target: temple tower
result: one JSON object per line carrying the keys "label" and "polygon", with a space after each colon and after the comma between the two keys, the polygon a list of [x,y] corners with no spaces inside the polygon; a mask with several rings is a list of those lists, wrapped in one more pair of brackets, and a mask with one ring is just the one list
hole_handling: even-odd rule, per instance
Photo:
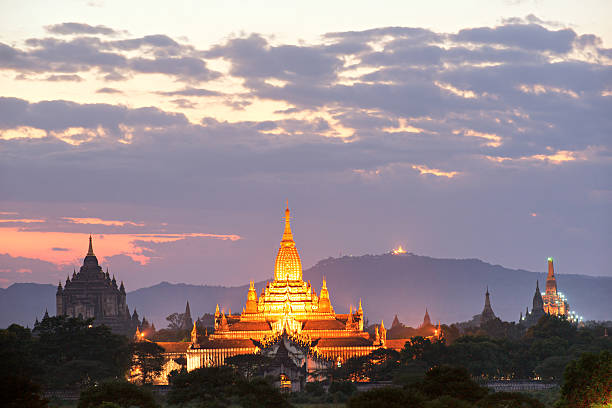
{"label": "temple tower", "polygon": [[546,283],[546,295],[557,295],[557,286],[556,279],[554,273],[553,259],[550,256],[548,259],[548,273]]}
{"label": "temple tower", "polygon": [[481,324],[487,321],[491,320],[496,319],[496,317],[492,309],[490,301],[490,295],[488,289],[488,285],[487,288],[485,296],[485,304],[483,310],[481,314]]}
{"label": "temple tower", "polygon": [[557,286],[552,257],[548,257],[548,272],[546,284],[546,291],[543,297],[543,308],[546,313],[553,315],[568,315],[570,308],[568,303],[563,296],[557,290]]}
{"label": "temple tower", "polygon": [[301,262],[293,237],[290,224],[290,212],[287,201],[287,206],[285,212],[285,227],[275,263],[274,280],[277,281],[302,281],[302,267]]}
{"label": "temple tower", "polygon": [[56,315],[66,315],[71,317],[94,318],[94,324],[98,325],[103,324],[109,326],[114,332],[132,335],[136,329],[140,325],[140,321],[131,319],[126,301],[126,294],[122,281],[119,288],[115,276],[111,279],[108,270],[104,273],[93,250],[93,240],[90,234],[88,250],[78,273],[73,271],[72,279],[68,277],[64,286],[59,283],[56,294]]}
{"label": "temple tower", "polygon": [[320,292],[319,302],[318,309],[321,312],[326,313],[330,313],[332,312],[332,308],[326,283],[326,279],[324,278],[323,278],[321,291]]}
{"label": "temple tower", "polygon": [[532,304],[532,313],[537,312],[540,316],[544,314],[544,312],[543,305],[544,305],[541,293],[539,287],[539,281],[536,281],[536,288],[533,299]]}
{"label": "temple tower", "polygon": [[428,309],[426,307],[426,311],[423,320],[422,324],[418,327],[420,328],[424,328],[432,325],[430,317],[428,313]]}
{"label": "temple tower", "polygon": [[246,313],[257,313],[257,296],[254,285],[254,281],[250,280],[250,286],[247,295],[247,300],[245,310]]}

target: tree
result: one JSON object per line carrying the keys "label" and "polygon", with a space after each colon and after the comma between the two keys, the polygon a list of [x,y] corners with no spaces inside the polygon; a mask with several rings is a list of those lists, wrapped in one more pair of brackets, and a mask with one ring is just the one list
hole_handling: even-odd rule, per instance
{"label": "tree", "polygon": [[553,356],[547,358],[537,365],[534,370],[536,375],[545,380],[551,380],[560,382],[563,377],[564,370],[567,365],[572,359],[568,356],[559,355]]}
{"label": "tree", "polygon": [[265,367],[270,364],[271,359],[270,358],[260,354],[239,354],[225,359],[225,364],[235,369],[238,374],[244,376],[248,381],[257,376],[263,376],[264,370]]}
{"label": "tree", "polygon": [[144,408],[158,408],[158,404],[156,403],[152,394],[148,391],[134,384],[124,381],[114,381],[110,382],[105,382],[82,391],[79,400],[77,408],[97,408],[106,403],[112,403],[123,408],[133,407]]}
{"label": "tree", "polygon": [[416,386],[408,387],[422,391],[428,398],[435,398],[446,395],[466,401],[474,403],[484,397],[489,391],[485,388],[481,387],[472,380],[467,370],[462,367],[441,366],[433,368],[426,373],[423,382]]}
{"label": "tree", "polygon": [[471,336],[465,336],[458,339],[448,348],[443,360],[447,364],[465,367],[472,376],[498,377],[508,372],[507,368],[509,364],[507,353],[503,350],[498,341],[482,336],[475,337]]}
{"label": "tree", "polygon": [[529,396],[523,393],[498,392],[485,396],[475,405],[479,408],[545,408],[544,404],[536,399]]}
{"label": "tree", "polygon": [[444,358],[447,347],[444,339],[432,342],[431,340],[420,336],[415,336],[410,339],[410,341],[406,342],[400,353],[401,361],[405,364],[412,360],[420,360],[426,362],[430,367],[441,363]]}
{"label": "tree", "polygon": [[18,376],[28,378],[35,378],[37,373],[40,373],[41,369],[39,362],[34,353],[35,348],[30,330],[16,324],[12,324],[6,329],[0,329],[0,376]]}
{"label": "tree", "polygon": [[280,391],[264,378],[259,377],[254,379],[251,381],[240,381],[238,385],[239,405],[245,408],[256,408],[277,407],[281,408],[286,407],[290,407],[291,405],[280,392]]}
{"label": "tree", "polygon": [[577,336],[577,330],[576,326],[569,322],[566,318],[552,315],[545,315],[540,318],[537,324],[528,329],[525,335],[526,338],[540,338],[557,337],[571,341]]}
{"label": "tree", "polygon": [[424,400],[415,393],[400,388],[388,387],[374,389],[364,392],[358,394],[349,399],[347,406],[349,408],[376,408],[380,407],[391,408],[403,408],[407,407],[414,408],[424,408]]}
{"label": "tree", "polygon": [[183,328],[184,318],[184,314],[178,313],[173,313],[165,318],[169,322],[168,327],[171,330],[182,330]]}
{"label": "tree", "polygon": [[92,326],[93,319],[86,320],[64,316],[45,317],[39,324],[35,325],[33,333],[38,336],[35,347],[35,355],[42,367],[41,372],[37,375],[44,384],[53,387],[81,386],[93,382],[100,381],[111,378],[120,378],[124,376],[130,364],[130,351],[127,337],[112,333],[107,326]]}
{"label": "tree", "polygon": [[165,350],[156,343],[148,341],[137,341],[132,344],[132,353],[131,378],[135,380],[140,380],[141,384],[145,384],[152,383],[154,378],[160,374],[163,368],[165,359],[163,355]]}
{"label": "tree", "polygon": [[225,407],[236,404],[249,408],[274,406],[283,407],[290,406],[278,390],[265,380],[261,378],[255,378],[251,381],[248,381],[232,367],[224,366],[217,367],[204,367],[188,372],[174,372],[169,376],[170,390],[166,401],[171,404],[194,404],[207,407]]}
{"label": "tree", "polygon": [[173,404],[183,404],[193,402],[207,403],[210,406],[219,406],[224,407],[230,405],[232,398],[236,394],[235,388],[241,378],[231,367],[223,366],[217,367],[204,367],[188,372],[181,373],[177,372],[173,372],[169,377],[170,390],[167,396],[168,403]]}
{"label": "tree", "polygon": [[49,402],[40,395],[40,386],[34,383],[28,378],[12,375],[6,375],[1,377],[0,378],[0,395],[2,399],[2,406],[8,408],[20,408],[24,407],[35,408],[46,408]]}
{"label": "tree", "polygon": [[445,395],[438,398],[428,401],[424,404],[425,408],[473,408],[474,405],[466,401]]}
{"label": "tree", "polygon": [[564,378],[564,383],[561,389],[561,407],[584,408],[597,404],[608,406],[612,403],[612,354],[608,351],[603,351],[599,354],[591,353],[585,353],[577,360],[570,362],[565,369]]}

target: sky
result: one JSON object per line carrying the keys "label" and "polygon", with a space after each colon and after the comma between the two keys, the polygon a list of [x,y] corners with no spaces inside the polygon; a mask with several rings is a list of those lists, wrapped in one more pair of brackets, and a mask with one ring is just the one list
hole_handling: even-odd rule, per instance
{"label": "sky", "polygon": [[547,257],[554,256],[556,272],[612,277],[612,17],[610,1],[484,1],[286,2],[226,1],[222,2],[100,1],[4,1],[0,2],[0,287],[17,282],[56,283],[81,265],[91,233],[100,264],[125,283],[128,291],[163,281],[234,286],[272,278],[274,261],[283,229],[283,210],[288,199],[294,235],[305,269],[328,256],[382,254],[400,245],[412,253],[447,258],[476,258],[511,268],[545,271]]}

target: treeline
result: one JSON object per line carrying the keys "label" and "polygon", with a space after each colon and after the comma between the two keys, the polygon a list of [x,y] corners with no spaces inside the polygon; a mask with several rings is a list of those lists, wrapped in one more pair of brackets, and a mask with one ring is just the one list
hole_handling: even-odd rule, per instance
{"label": "treeline", "polygon": [[[262,376],[270,362],[260,355],[243,355],[230,358],[227,366],[203,368],[188,372],[184,368],[170,375],[170,389],[164,402],[171,405],[267,407],[272,406],[288,406],[299,403],[345,403],[351,408],[409,406],[417,408],[456,407],[543,407],[540,402],[524,394],[492,393],[482,386],[482,381],[498,379],[527,379],[540,378],[557,382],[562,385],[558,407],[588,407],[612,403],[612,338],[604,336],[603,328],[579,328],[560,318],[546,316],[520,337],[492,338],[482,332],[456,338],[451,344],[415,337],[399,352],[388,349],[379,349],[367,356],[350,359],[319,374],[328,379],[323,382],[307,383],[303,392],[284,395]],[[82,389],[79,407],[112,406],[160,407],[160,396],[154,397],[145,385],[160,371],[163,360],[159,346],[149,341],[133,342],[126,337],[114,334],[105,326],[93,326],[91,320],[62,317],[47,317],[32,330],[15,325],[0,331],[0,390],[5,406],[47,407],[47,402],[41,396],[41,390]],[[391,387],[358,393],[356,384],[364,381],[387,382]],[[139,385],[125,382],[129,373]]]}
{"label": "treeline", "polygon": [[61,316],[59,317],[46,317],[31,330],[14,324],[0,331],[0,377],[10,376],[28,379],[46,388],[59,388],[82,387],[103,379],[124,377],[131,363],[131,352],[130,342],[126,336],[113,334],[107,326],[93,326],[93,321]]}
{"label": "treeline", "polygon": [[513,327],[503,329],[504,325],[512,326],[502,322],[493,322],[473,334],[459,337],[449,344],[444,340],[433,342],[422,337],[415,337],[399,352],[387,349],[376,350],[372,355],[348,360],[333,374],[338,378],[356,381],[389,381],[408,375],[415,371],[426,370],[434,366],[449,365],[465,367],[472,377],[484,380],[505,379],[539,379],[558,382],[562,380],[565,367],[569,362],[577,359],[584,353],[598,353],[605,350],[612,351],[612,338],[604,336],[604,327],[579,328],[565,319],[552,316],[543,316],[537,324],[529,329],[521,336],[489,336],[486,330],[491,329],[498,333],[505,332],[517,333]]}
{"label": "treeline", "polygon": [[43,407],[48,405],[42,396],[42,391],[59,390],[76,392],[109,380],[123,381],[128,377],[142,384],[152,382],[152,378],[161,371],[164,360],[162,355],[163,349],[153,342],[133,342],[125,336],[114,334],[107,326],[93,326],[93,319],[70,318],[65,316],[53,317],[46,316],[42,321],[36,324],[33,330],[14,324],[5,329],[0,330],[0,381],[3,406],[26,407]]}

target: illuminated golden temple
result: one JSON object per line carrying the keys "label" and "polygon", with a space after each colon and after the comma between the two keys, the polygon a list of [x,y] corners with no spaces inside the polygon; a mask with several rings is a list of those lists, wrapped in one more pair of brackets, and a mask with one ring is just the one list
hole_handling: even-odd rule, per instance
{"label": "illuminated golden temple", "polygon": [[318,295],[309,282],[304,282],[300,257],[292,234],[290,222],[290,211],[287,205],[285,212],[285,225],[274,268],[274,280],[267,283],[258,297],[252,280],[248,291],[246,303],[241,314],[227,314],[217,306],[215,313],[214,333],[202,335],[198,333],[195,327],[192,333],[192,341],[187,351],[187,367],[188,371],[204,366],[223,365],[226,358],[240,354],[255,353],[260,351],[260,345],[275,341],[281,334],[286,334],[302,343],[312,344],[312,355],[321,356],[329,361],[341,362],[352,357],[366,355],[380,347],[385,347],[386,331],[383,324],[376,328],[376,334],[372,336],[363,330],[363,311],[360,300],[357,310],[351,309],[348,314],[337,314],[333,309],[325,279]]}
{"label": "illuminated golden temple", "polygon": [[557,285],[554,270],[553,260],[550,256],[548,259],[548,272],[546,284],[546,292],[542,297],[544,313],[560,316],[568,316],[570,311],[570,307],[563,294],[557,291]]}

